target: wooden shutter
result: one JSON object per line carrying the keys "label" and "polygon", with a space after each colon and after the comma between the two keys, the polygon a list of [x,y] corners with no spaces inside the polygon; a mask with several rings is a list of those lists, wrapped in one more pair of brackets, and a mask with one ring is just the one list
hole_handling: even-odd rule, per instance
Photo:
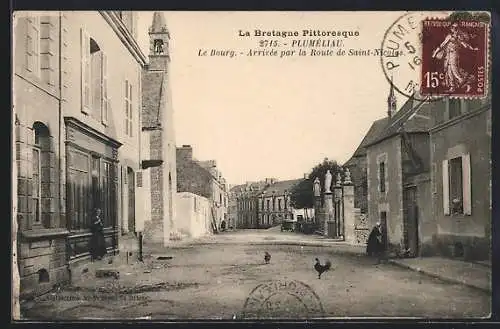
{"label": "wooden shutter", "polygon": [[125,128],[125,133],[128,137],[129,133],[128,129],[129,127],[128,121],[129,115],[128,113],[129,109],[129,94],[128,80],[125,80],[125,102],[124,102],[126,114],[125,112],[125,118],[124,122]]}
{"label": "wooden shutter", "polygon": [[449,161],[447,160],[443,160],[442,165],[443,190],[443,206],[444,214],[446,215],[450,215],[449,193]]}
{"label": "wooden shutter", "polygon": [[462,164],[462,175],[463,181],[462,185],[463,191],[463,211],[465,215],[471,215],[472,208],[471,199],[471,177],[470,158],[470,154],[466,154],[461,156]]}
{"label": "wooden shutter", "polygon": [[129,82],[129,134],[131,138],[133,135],[133,116],[134,102],[132,85]]}
{"label": "wooden shutter", "polygon": [[81,94],[82,102],[81,111],[88,115],[91,101],[90,88],[90,75],[91,71],[90,64],[90,38],[87,32],[82,28],[81,31]]}
{"label": "wooden shutter", "polygon": [[105,53],[101,51],[102,74],[101,93],[102,99],[101,97],[102,102],[101,107],[101,122],[105,125],[107,125],[108,121],[109,106],[108,85],[108,66],[107,57]]}
{"label": "wooden shutter", "polygon": [[34,49],[34,42],[33,37],[34,39],[33,26],[33,18],[29,16],[28,16],[25,21],[26,21],[26,52],[25,56],[26,60],[26,69],[29,71],[33,72],[34,70],[34,57],[33,59],[34,53],[33,55]]}

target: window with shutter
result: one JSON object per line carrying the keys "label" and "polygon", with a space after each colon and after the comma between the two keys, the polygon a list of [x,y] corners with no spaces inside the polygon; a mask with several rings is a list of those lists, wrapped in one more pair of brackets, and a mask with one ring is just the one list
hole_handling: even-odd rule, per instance
{"label": "window with shutter", "polygon": [[35,16],[28,16],[26,20],[27,24],[26,43],[26,69],[34,74],[38,76],[40,71],[39,59],[40,41],[40,24],[39,17]]}
{"label": "window with shutter", "polygon": [[463,192],[462,190],[463,200],[463,214],[467,215],[471,215],[472,210],[471,195],[471,175],[470,158],[470,154],[466,154],[461,156],[462,179],[462,184]]}
{"label": "window with shutter", "polygon": [[125,127],[125,135],[129,136],[129,108],[130,108],[129,104],[130,100],[129,99],[129,84],[128,80],[125,80],[125,119],[124,123]]}
{"label": "window with shutter", "polygon": [[87,32],[83,29],[81,29],[81,85],[81,94],[82,104],[81,111],[88,115],[91,102],[91,93],[90,84],[91,78],[90,55],[90,38]]}
{"label": "window with shutter", "polygon": [[450,213],[449,195],[449,177],[448,160],[443,160],[442,165],[442,173],[443,183],[442,181],[443,189],[443,210],[445,215],[449,215]]}
{"label": "window with shutter", "polygon": [[460,116],[462,113],[462,102],[460,99],[456,99],[452,98],[448,100],[448,118],[451,119],[455,117]]}
{"label": "window with shutter", "polygon": [[129,82],[129,112],[128,110],[129,116],[129,136],[132,137],[133,135],[133,92],[132,94],[133,88],[132,90],[132,86]]}
{"label": "window with shutter", "polygon": [[101,122],[105,125],[107,125],[108,121],[109,106],[108,83],[108,66],[107,57],[105,53],[101,51],[102,60],[101,58],[102,66],[102,77],[101,92],[102,96],[101,115]]}

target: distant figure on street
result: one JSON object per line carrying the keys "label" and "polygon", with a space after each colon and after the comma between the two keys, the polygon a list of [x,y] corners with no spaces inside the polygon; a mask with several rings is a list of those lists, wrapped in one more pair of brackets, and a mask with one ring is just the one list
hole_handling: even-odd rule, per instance
{"label": "distant figure on street", "polygon": [[101,208],[95,208],[94,213],[92,217],[92,223],[91,228],[92,236],[90,242],[90,252],[92,260],[96,259],[99,260],[103,258],[106,253],[106,249],[104,236],[103,231],[103,224],[101,220]]}
{"label": "distant figure on street", "polygon": [[378,259],[379,264],[383,256],[385,251],[385,241],[383,241],[383,229],[381,223],[377,222],[370,234],[368,238],[366,251],[368,256],[376,256]]}
{"label": "distant figure on street", "polygon": [[226,224],[225,220],[222,220],[221,225],[221,231],[225,231],[226,229]]}

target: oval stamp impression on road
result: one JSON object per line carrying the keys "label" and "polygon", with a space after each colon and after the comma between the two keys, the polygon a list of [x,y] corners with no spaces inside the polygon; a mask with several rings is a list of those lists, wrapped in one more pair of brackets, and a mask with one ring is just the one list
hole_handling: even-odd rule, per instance
{"label": "oval stamp impression on road", "polygon": [[442,12],[409,12],[398,18],[388,29],[385,33],[381,46],[380,58],[383,71],[388,82],[392,84],[397,92],[409,98],[412,97],[419,100],[430,100],[428,96],[419,95],[416,91],[419,91],[421,83],[422,43],[422,22],[429,17],[444,18],[448,17],[450,13]]}
{"label": "oval stamp impression on road", "polygon": [[478,98],[487,96],[488,48],[489,43],[488,24],[480,21],[468,19],[446,19],[448,20],[430,18],[423,21],[422,26],[422,64],[420,92],[422,96],[445,96],[465,98]]}
{"label": "oval stamp impression on road", "polygon": [[302,282],[294,280],[276,280],[260,284],[252,290],[245,302],[242,314],[244,319],[257,318],[261,319],[268,318],[285,318],[290,319],[315,318],[324,316],[324,311],[323,306],[319,297],[310,286]]}

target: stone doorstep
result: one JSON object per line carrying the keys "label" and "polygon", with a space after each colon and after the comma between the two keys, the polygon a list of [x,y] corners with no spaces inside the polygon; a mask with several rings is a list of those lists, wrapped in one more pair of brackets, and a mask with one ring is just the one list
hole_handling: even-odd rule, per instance
{"label": "stone doorstep", "polygon": [[430,277],[436,278],[445,282],[453,283],[455,284],[459,284],[483,291],[488,293],[492,292],[491,284],[487,287],[463,280],[447,276],[442,275],[429,270],[423,269],[421,267],[417,267],[407,264],[405,264],[394,259],[388,259],[389,263],[396,265],[400,267],[404,268],[424,274]]}

